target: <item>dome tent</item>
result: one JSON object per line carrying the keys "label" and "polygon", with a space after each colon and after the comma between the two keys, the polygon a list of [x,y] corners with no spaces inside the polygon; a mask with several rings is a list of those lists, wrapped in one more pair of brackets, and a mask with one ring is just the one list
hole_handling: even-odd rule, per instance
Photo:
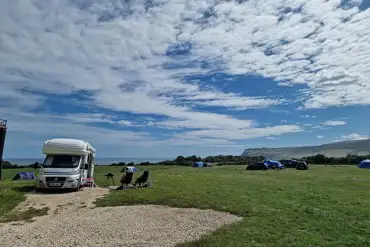
{"label": "dome tent", "polygon": [[266,163],[261,162],[258,162],[251,164],[246,167],[246,170],[267,170],[269,169],[268,165],[264,164]]}
{"label": "dome tent", "polygon": [[283,164],[281,162],[273,160],[265,160],[264,162],[268,167],[270,169],[283,169],[285,168]]}
{"label": "dome tent", "polygon": [[18,172],[13,178],[12,180],[35,180],[36,176],[35,178],[35,173],[33,172]]}
{"label": "dome tent", "polygon": [[360,168],[365,168],[370,169],[370,161],[368,158],[367,160],[363,160],[358,166]]}
{"label": "dome tent", "polygon": [[137,170],[137,168],[132,166],[126,166],[128,167],[124,167],[121,171],[121,172],[132,173],[136,172]]}
{"label": "dome tent", "polygon": [[296,169],[299,170],[308,170],[308,166],[306,162],[304,161],[299,161],[298,163],[297,161]]}
{"label": "dome tent", "polygon": [[192,167],[198,168],[201,167],[205,167],[206,166],[204,162],[200,161],[196,162],[195,161]]}

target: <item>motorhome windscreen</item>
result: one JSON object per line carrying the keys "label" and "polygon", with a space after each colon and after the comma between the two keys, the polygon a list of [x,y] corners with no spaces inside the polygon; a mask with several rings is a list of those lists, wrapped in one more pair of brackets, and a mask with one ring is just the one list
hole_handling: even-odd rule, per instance
{"label": "motorhome windscreen", "polygon": [[43,166],[45,168],[74,168],[78,167],[81,157],[82,156],[70,155],[47,155],[47,156],[44,161]]}

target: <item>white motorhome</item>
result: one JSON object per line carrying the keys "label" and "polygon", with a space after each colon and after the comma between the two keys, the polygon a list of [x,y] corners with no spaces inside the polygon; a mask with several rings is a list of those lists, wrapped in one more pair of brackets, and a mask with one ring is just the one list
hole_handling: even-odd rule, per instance
{"label": "white motorhome", "polygon": [[73,189],[77,191],[83,187],[83,180],[87,178],[92,178],[94,172],[95,148],[87,142],[85,141],[73,139],[52,139],[45,141],[43,148],[43,152],[46,156],[44,161],[40,168],[37,180],[37,189]]}

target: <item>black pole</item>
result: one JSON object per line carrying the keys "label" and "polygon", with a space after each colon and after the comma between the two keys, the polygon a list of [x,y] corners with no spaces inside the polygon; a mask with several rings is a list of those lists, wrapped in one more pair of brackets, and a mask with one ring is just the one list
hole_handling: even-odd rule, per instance
{"label": "black pole", "polygon": [[2,178],[3,154],[5,143],[5,139],[7,128],[7,120],[4,120],[0,119],[0,180],[1,182]]}

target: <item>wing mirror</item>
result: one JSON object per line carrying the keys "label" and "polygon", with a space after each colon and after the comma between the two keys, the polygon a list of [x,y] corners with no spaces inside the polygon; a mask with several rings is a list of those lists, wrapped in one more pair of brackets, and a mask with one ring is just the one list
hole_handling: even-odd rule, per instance
{"label": "wing mirror", "polygon": [[86,162],[86,164],[84,164],[84,169],[87,170],[89,169],[89,166]]}

